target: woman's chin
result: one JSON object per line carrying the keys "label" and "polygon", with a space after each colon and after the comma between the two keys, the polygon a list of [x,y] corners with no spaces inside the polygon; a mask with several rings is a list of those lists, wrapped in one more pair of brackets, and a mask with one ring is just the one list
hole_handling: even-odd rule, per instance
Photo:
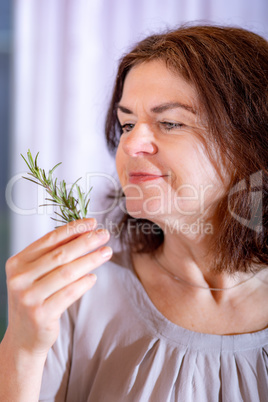
{"label": "woman's chin", "polygon": [[143,203],[137,203],[126,200],[126,209],[128,214],[134,218],[139,219],[146,219],[155,222],[159,217],[162,213],[157,205],[150,205],[150,207],[147,205]]}

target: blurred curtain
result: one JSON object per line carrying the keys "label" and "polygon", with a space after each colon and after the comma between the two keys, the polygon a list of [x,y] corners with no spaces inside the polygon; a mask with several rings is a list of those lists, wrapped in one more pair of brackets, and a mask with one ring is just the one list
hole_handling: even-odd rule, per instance
{"label": "blurred curtain", "polygon": [[[92,174],[96,176],[90,182],[93,186],[91,208],[91,214],[99,212],[101,195],[108,185],[105,174],[115,174],[113,159],[107,152],[104,137],[104,122],[108,101],[110,97],[118,60],[131,45],[149,34],[187,22],[196,21],[204,23],[208,22],[220,24],[238,25],[268,37],[268,0],[171,0],[16,0],[14,4],[14,20],[15,36],[14,40],[13,131],[11,142],[11,164],[10,179],[7,189],[7,201],[11,210],[11,253],[17,252],[55,226],[48,216],[52,211],[46,207],[37,209],[37,205],[43,203],[44,193],[34,185],[19,178],[27,168],[19,154],[26,154],[29,147],[34,155],[40,150],[39,161],[41,167],[49,169],[58,162],[63,162],[55,174],[71,183],[79,177]],[[89,180],[85,184],[82,179],[81,184],[88,188]]]}

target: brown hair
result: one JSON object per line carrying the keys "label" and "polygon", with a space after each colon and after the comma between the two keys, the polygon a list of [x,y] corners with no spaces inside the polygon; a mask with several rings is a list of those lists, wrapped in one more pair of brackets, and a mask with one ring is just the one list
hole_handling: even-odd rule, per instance
{"label": "brown hair", "polygon": [[[141,41],[127,54],[122,59],[119,66],[114,90],[106,122],[106,137],[109,149],[114,152],[119,142],[121,133],[116,107],[122,95],[124,81],[129,70],[139,63],[154,60],[163,60],[169,68],[181,75],[196,88],[200,103],[205,111],[210,135],[219,150],[223,160],[227,160],[232,170],[232,179],[229,192],[217,207],[218,228],[211,241],[214,258],[213,264],[217,271],[227,270],[230,274],[240,270],[246,272],[259,270],[261,266],[268,264],[267,241],[268,205],[267,201],[268,189],[267,163],[268,159],[268,45],[266,40],[254,33],[239,28],[211,26],[184,26],[178,29],[157,35],[153,35]],[[132,251],[153,252],[163,242],[164,234],[153,222],[148,223],[153,226],[150,234],[144,234],[142,230],[130,230],[127,225],[131,217],[126,213],[122,220],[123,228],[123,242],[127,242]],[[140,225],[149,222],[138,218],[135,224]]]}

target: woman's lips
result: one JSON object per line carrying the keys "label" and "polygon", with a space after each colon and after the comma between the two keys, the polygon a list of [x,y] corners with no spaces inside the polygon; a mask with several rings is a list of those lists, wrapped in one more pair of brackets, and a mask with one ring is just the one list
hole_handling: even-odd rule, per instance
{"label": "woman's lips", "polygon": [[167,175],[151,174],[153,173],[143,172],[130,172],[129,175],[129,182],[134,184],[143,182],[155,180],[165,177]]}

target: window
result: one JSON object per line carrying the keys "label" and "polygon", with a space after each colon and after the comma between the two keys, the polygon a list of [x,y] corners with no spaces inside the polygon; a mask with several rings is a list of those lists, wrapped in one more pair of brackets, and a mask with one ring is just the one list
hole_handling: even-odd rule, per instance
{"label": "window", "polygon": [[1,340],[6,329],[7,315],[7,298],[5,272],[5,262],[8,257],[9,221],[8,223],[8,207],[5,200],[5,190],[8,178],[9,157],[10,121],[10,111],[11,71],[12,35],[11,36],[12,14],[12,2],[9,0],[0,0],[0,136],[1,140],[0,151],[0,340]]}

